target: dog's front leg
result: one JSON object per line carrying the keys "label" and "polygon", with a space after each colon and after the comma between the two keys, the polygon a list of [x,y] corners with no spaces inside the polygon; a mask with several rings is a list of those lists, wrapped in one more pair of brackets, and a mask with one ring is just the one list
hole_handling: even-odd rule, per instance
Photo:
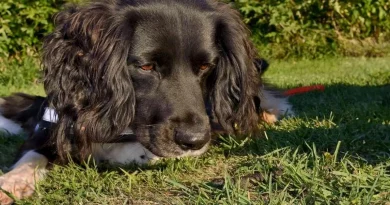
{"label": "dog's front leg", "polygon": [[16,199],[20,199],[25,198],[30,196],[34,193],[35,187],[35,183],[40,180],[44,177],[47,171],[46,167],[48,163],[48,159],[44,156],[32,150],[30,150],[24,154],[22,158],[14,165],[12,170],[4,175],[0,176],[0,204],[3,205],[13,204],[13,199],[7,195],[12,194]]}

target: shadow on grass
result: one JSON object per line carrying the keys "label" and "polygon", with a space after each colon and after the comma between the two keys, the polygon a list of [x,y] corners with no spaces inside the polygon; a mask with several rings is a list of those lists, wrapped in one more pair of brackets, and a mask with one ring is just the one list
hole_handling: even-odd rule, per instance
{"label": "shadow on grass", "polygon": [[23,142],[24,138],[21,136],[4,137],[8,135],[6,134],[5,134],[0,131],[0,172],[3,171],[3,172],[8,171],[10,167],[14,161],[15,156],[18,149],[21,145]]}
{"label": "shadow on grass", "polygon": [[310,146],[315,145],[318,152],[334,152],[339,141],[341,142],[340,153],[340,158],[346,153],[353,156],[357,156],[368,163],[373,164],[379,163],[390,158],[390,85],[378,86],[355,86],[339,84],[327,86],[325,92],[313,92],[291,97],[290,100],[294,106],[296,114],[296,118],[281,121],[278,125],[266,127],[266,137],[252,140],[241,147],[239,146],[229,151],[229,155],[245,155],[249,154],[262,155],[277,149],[288,147],[294,150],[298,148],[302,152],[310,152]]}

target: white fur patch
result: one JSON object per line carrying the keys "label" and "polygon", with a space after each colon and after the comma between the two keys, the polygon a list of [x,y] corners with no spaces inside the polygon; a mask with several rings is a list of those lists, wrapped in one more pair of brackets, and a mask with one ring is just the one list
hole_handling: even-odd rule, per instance
{"label": "white fur patch", "polygon": [[107,143],[103,144],[97,143],[92,145],[92,154],[93,158],[97,161],[107,161],[111,163],[129,164],[130,163],[145,164],[149,162],[154,161],[159,159],[159,157],[155,155],[148,150],[139,143],[137,142],[133,142],[131,143]]}
{"label": "white fur patch", "polygon": [[263,89],[261,94],[260,95],[262,96],[260,104],[261,108],[265,111],[269,113],[271,113],[275,115],[276,119],[280,119],[280,117],[285,116],[293,116],[294,114],[293,110],[292,109],[292,105],[288,102],[288,98],[286,97],[278,97],[270,91],[266,90]]}
{"label": "white fur patch", "polygon": [[[107,143],[103,144],[97,143],[93,144],[92,149],[92,154],[93,158],[97,161],[108,161],[109,163],[130,164],[128,163],[144,164],[156,161],[162,158],[155,155],[147,149],[141,144],[137,142],[132,142],[130,143]],[[202,154],[208,150],[208,144],[199,150],[188,151],[176,157],[177,158],[185,157],[190,156],[198,156]]]}
{"label": "white fur patch", "polygon": [[12,134],[18,134],[22,132],[22,130],[21,126],[13,121],[8,119],[1,115],[0,116],[0,131],[4,131],[9,133]]}
{"label": "white fur patch", "polygon": [[25,198],[30,196],[34,193],[35,189],[35,183],[43,178],[47,172],[46,167],[48,163],[48,159],[44,156],[32,150],[31,150],[24,154],[22,158],[14,165],[12,170],[4,175],[0,176],[0,204],[13,204],[13,199],[9,197],[6,193],[2,192],[1,190],[8,192],[18,199]]}
{"label": "white fur patch", "polygon": [[16,169],[21,166],[26,164],[33,167],[34,170],[37,167],[46,167],[48,160],[44,155],[38,153],[33,150],[29,150],[11,167],[14,169]]}

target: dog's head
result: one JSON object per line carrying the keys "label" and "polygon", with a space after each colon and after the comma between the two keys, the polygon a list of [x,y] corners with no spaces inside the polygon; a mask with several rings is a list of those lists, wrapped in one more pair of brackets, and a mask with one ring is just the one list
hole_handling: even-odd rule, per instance
{"label": "dog's head", "polygon": [[[135,132],[138,141],[155,155],[169,157],[200,154],[205,151],[210,140],[210,119],[214,120],[229,133],[234,132],[237,128],[242,132],[250,132],[257,124],[258,117],[255,97],[258,91],[258,75],[254,63],[255,51],[249,39],[248,32],[238,13],[225,4],[209,0],[167,0],[163,1],[149,0],[108,0],[91,3],[78,7],[72,7],[59,13],[56,18],[56,29],[45,41],[43,51],[43,63],[45,75],[44,85],[52,106],[56,109],[59,115],[59,122],[53,132],[53,137],[56,141],[60,155],[65,156],[64,145],[71,142],[76,144],[82,158],[88,153],[91,143],[111,141],[128,126]],[[68,139],[69,127],[74,124],[73,139]],[[206,105],[211,108],[208,114],[206,110]]]}

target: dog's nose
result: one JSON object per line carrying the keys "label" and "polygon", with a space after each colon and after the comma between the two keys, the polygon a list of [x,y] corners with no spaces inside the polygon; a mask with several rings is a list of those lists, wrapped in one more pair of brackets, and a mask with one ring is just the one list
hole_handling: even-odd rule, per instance
{"label": "dog's nose", "polygon": [[175,136],[175,140],[176,144],[180,146],[183,150],[198,150],[204,147],[210,140],[210,133],[208,132],[192,132],[186,131],[176,130]]}

